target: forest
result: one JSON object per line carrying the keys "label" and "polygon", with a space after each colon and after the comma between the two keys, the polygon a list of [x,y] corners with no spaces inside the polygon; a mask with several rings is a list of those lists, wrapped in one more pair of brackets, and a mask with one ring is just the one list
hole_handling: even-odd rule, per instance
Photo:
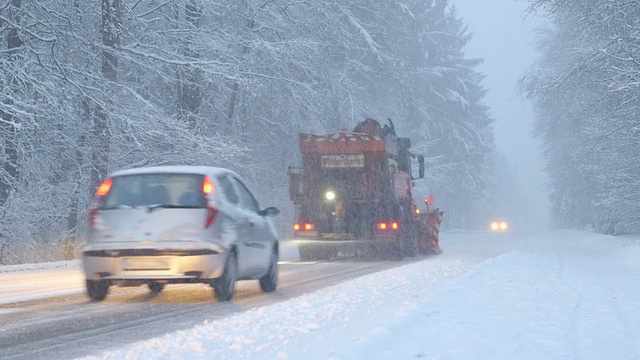
{"label": "forest", "polygon": [[[0,4],[0,204],[0,263],[8,264],[73,258],[87,226],[87,215],[97,184],[112,171],[139,166],[178,164],[210,165],[231,168],[243,176],[257,192],[262,205],[274,205],[283,210],[277,222],[283,239],[289,234],[293,213],[287,190],[287,167],[297,162],[299,132],[323,133],[353,126],[364,118],[393,119],[398,133],[411,137],[414,152],[426,155],[427,179],[416,183],[422,195],[434,194],[440,208],[447,210],[446,227],[471,228],[484,223],[488,214],[508,209],[513,198],[508,172],[499,164],[489,109],[484,104],[483,74],[476,70],[482,60],[467,58],[463,49],[473,36],[448,0],[347,1],[247,0],[230,1],[212,0],[9,0]],[[629,97],[598,111],[598,117],[614,109],[619,116],[634,111],[630,106],[618,109],[633,97],[632,85],[622,87],[627,76],[611,76],[621,87],[607,91]],[[540,77],[533,73],[524,84],[539,104],[547,97],[533,88]],[[598,53],[597,57],[624,65],[621,43],[617,53]],[[603,96],[594,88],[583,102]],[[616,149],[606,147],[610,153],[601,153],[603,164]],[[612,122],[606,131],[615,132],[622,123]],[[576,41],[574,34],[563,34],[562,39]],[[615,210],[603,197],[600,206]],[[571,191],[579,192],[584,189],[571,182]],[[577,139],[566,146],[578,150]],[[594,111],[589,121],[597,121]],[[554,195],[569,197],[563,191]]]}
{"label": "forest", "polygon": [[592,0],[577,1],[561,0],[530,0],[530,10],[547,18],[550,24],[538,33],[539,59],[528,73],[524,74],[520,84],[522,92],[532,101],[536,114],[535,133],[542,139],[546,166],[551,180],[551,210],[555,228],[585,228],[608,234],[636,234],[640,233],[640,135],[640,119],[638,110],[640,103],[640,2],[615,0],[610,1]]}

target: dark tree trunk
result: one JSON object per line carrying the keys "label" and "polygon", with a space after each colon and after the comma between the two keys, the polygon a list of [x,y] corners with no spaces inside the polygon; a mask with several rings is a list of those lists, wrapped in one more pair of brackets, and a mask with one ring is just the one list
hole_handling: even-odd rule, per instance
{"label": "dark tree trunk", "polygon": [[[120,43],[120,34],[122,26],[122,5],[121,0],[102,0],[101,15],[102,19],[101,30],[102,42],[105,48],[102,52],[102,74],[107,83],[107,87],[118,81],[118,58],[114,50]],[[91,181],[93,188],[97,187],[98,183],[105,178],[108,172],[108,165],[110,149],[110,132],[109,117],[106,109],[98,105],[94,119],[93,136],[96,146],[92,158],[93,166],[91,176]]]}
{"label": "dark tree trunk", "polygon": [[[2,139],[2,147],[0,156],[4,155],[5,161],[2,162],[2,171],[0,174],[0,207],[4,206],[19,175],[18,152],[18,141],[17,137],[20,120],[11,113],[4,110],[12,107],[13,103],[10,99],[6,99],[0,110],[0,136]],[[23,44],[20,34],[19,29],[7,23],[7,51],[9,58],[8,64],[12,68],[12,64],[18,61],[20,49]],[[21,20],[20,14],[21,8],[21,0],[11,0],[11,4],[7,8],[8,16],[11,20],[13,24],[20,24]],[[8,69],[3,72],[9,78],[7,82],[13,85],[17,86],[17,82],[12,73],[12,69]]]}
{"label": "dark tree trunk", "polygon": [[[198,124],[198,117],[202,103],[201,75],[198,69],[188,66],[184,66],[179,69],[179,77],[177,89],[177,105],[180,119],[187,122],[190,129],[195,129]],[[185,19],[196,29],[201,26],[202,10],[195,0],[190,0],[185,7]],[[193,41],[187,41],[184,47],[184,54],[188,57],[194,59],[198,59],[201,55],[192,47]]]}

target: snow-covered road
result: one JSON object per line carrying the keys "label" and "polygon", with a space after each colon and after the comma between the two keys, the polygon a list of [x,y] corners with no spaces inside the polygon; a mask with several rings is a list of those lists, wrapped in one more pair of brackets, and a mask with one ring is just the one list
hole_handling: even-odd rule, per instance
{"label": "snow-covered road", "polygon": [[[362,276],[266,305],[252,300],[257,294],[240,297],[241,311],[203,322],[193,327],[95,354],[92,359],[211,359],[403,359],[640,359],[640,240],[636,238],[615,238],[584,232],[563,231],[539,234],[446,233],[442,235],[443,255],[405,262],[400,266]],[[190,300],[178,299],[183,305],[174,306],[175,298],[163,292],[154,302],[166,304],[168,310],[187,313]],[[93,309],[117,309],[127,304],[107,302]],[[290,290],[283,286],[282,294]],[[152,325],[161,326],[162,320]]]}

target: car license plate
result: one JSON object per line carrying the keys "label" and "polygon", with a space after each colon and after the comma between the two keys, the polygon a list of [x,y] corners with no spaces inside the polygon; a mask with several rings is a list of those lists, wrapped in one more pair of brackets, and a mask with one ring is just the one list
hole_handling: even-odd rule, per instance
{"label": "car license plate", "polygon": [[151,258],[127,258],[123,259],[123,270],[169,270],[170,268],[169,259],[164,257],[153,257]]}

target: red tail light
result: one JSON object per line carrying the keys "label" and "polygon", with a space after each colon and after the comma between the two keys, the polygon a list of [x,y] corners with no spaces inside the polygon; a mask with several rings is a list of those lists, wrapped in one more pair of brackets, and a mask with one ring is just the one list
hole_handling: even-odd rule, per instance
{"label": "red tail light", "polygon": [[[206,229],[212,226],[215,220],[217,213],[217,209],[209,204],[207,206],[207,216],[205,222],[205,229]],[[215,187],[213,182],[208,176],[204,176],[203,181],[202,187],[202,191],[205,196],[215,193]]]}
{"label": "red tail light", "polygon": [[396,222],[392,222],[391,224],[391,228],[392,230],[396,230],[399,229],[399,224]]}
{"label": "red tail light", "polygon": [[212,181],[208,176],[204,176],[202,190],[205,195],[213,194],[214,193],[215,189],[214,185]]}
{"label": "red tail light", "polygon": [[205,223],[205,229],[208,228],[214,223],[216,215],[217,215],[217,209],[210,206],[207,206],[207,217]]}
{"label": "red tail light", "polygon": [[387,230],[387,223],[382,222],[377,224],[377,228],[380,230]]}
{"label": "red tail light", "polygon": [[111,178],[107,178],[101,183],[96,191],[96,195],[98,199],[95,200],[93,207],[89,210],[88,217],[89,223],[92,228],[95,228],[96,224],[96,220],[98,212],[98,208],[100,203],[104,197],[108,195],[113,184],[113,180]]}
{"label": "red tail light", "polygon": [[293,227],[294,231],[299,231],[301,227],[300,224],[294,224]]}
{"label": "red tail light", "polygon": [[316,229],[315,228],[314,224],[310,223],[305,223],[304,226],[304,230],[308,231],[312,230]]}
{"label": "red tail light", "polygon": [[109,192],[111,188],[113,183],[113,179],[108,178],[103,181],[98,188],[95,194],[99,197],[105,197]]}
{"label": "red tail light", "polygon": [[95,227],[96,223],[96,217],[98,210],[98,209],[94,207],[95,208],[90,209],[88,214],[90,226],[93,228]]}

